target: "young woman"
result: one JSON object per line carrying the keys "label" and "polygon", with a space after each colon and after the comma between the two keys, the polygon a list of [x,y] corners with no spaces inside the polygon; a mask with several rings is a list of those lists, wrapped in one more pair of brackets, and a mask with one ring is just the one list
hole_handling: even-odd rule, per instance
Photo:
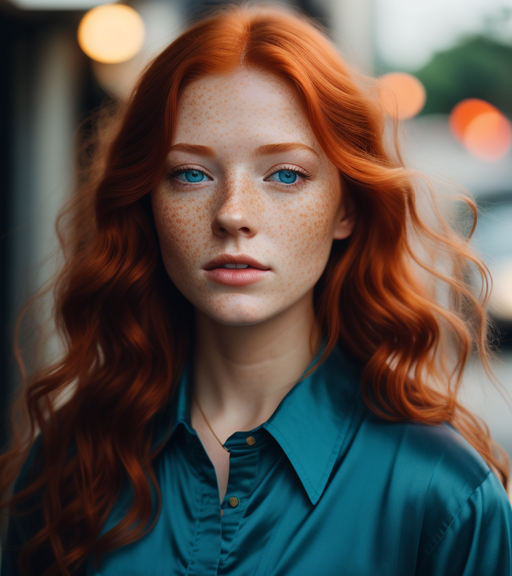
{"label": "young woman", "polygon": [[[512,512],[507,496],[508,460],[483,423],[457,402],[457,389],[473,343],[487,366],[487,321],[483,305],[464,282],[471,264],[486,278],[486,270],[462,238],[442,221],[434,227],[417,210],[419,190],[410,171],[384,147],[384,118],[375,96],[363,89],[318,25],[292,10],[245,5],[222,8],[190,27],[151,64],[140,80],[104,154],[99,155],[74,202],[73,235],[62,245],[69,257],[56,286],[57,321],[67,349],[62,359],[32,375],[18,403],[18,413],[28,415],[28,437],[17,431],[11,449],[0,460],[3,493],[16,478],[9,525],[3,553],[3,575],[30,574],[142,575],[319,576],[511,576]],[[448,286],[452,298],[445,306],[436,299],[436,279]],[[453,264],[451,275],[432,268],[430,256]],[[70,400],[56,406],[56,395],[70,389]]]}

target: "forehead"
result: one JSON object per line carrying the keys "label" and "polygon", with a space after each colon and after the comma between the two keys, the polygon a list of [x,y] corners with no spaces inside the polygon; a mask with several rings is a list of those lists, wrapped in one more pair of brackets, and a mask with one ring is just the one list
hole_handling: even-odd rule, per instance
{"label": "forehead", "polygon": [[248,138],[263,137],[266,132],[279,139],[279,135],[297,138],[319,151],[319,147],[314,136],[302,103],[295,89],[284,79],[272,73],[254,70],[238,70],[233,73],[203,77],[191,83],[183,90],[178,103],[176,131],[174,141],[181,141],[181,136],[220,135],[227,133],[244,135]]}

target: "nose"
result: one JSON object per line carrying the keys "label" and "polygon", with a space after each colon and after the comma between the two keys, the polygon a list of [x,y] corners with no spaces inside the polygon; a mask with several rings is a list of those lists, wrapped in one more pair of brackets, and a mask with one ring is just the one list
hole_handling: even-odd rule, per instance
{"label": "nose", "polygon": [[220,237],[231,236],[242,236],[250,238],[256,234],[259,228],[257,213],[257,191],[250,178],[247,174],[229,176],[226,180],[224,186],[219,191],[219,199],[216,207],[216,211],[212,223],[212,229],[215,235]]}

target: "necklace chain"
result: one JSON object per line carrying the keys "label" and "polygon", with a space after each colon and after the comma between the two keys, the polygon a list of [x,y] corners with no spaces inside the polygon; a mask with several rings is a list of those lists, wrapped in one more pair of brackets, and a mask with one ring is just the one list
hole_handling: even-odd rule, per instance
{"label": "necklace chain", "polygon": [[194,391],[193,392],[193,396],[196,403],[207,425],[212,433],[223,449],[227,451],[229,454],[230,450],[225,447],[217,436],[213,430],[206,417],[198,401]]}

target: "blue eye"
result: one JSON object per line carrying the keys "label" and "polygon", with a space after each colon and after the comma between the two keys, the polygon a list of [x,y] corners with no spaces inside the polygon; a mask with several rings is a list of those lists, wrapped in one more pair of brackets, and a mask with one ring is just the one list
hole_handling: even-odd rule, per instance
{"label": "blue eye", "polygon": [[[200,183],[206,181],[206,178],[209,178],[205,173],[199,170],[195,169],[182,169],[170,175],[172,177],[176,178],[179,182],[184,183]],[[178,179],[180,176],[184,176],[185,180]],[[205,179],[202,178],[205,177]]]}
{"label": "blue eye", "polygon": [[[302,178],[306,177],[296,171],[288,169],[281,169],[272,174],[267,180],[271,179],[280,183],[292,185],[297,183],[299,179],[299,174]],[[272,177],[277,175],[278,179],[276,180],[272,178]]]}

